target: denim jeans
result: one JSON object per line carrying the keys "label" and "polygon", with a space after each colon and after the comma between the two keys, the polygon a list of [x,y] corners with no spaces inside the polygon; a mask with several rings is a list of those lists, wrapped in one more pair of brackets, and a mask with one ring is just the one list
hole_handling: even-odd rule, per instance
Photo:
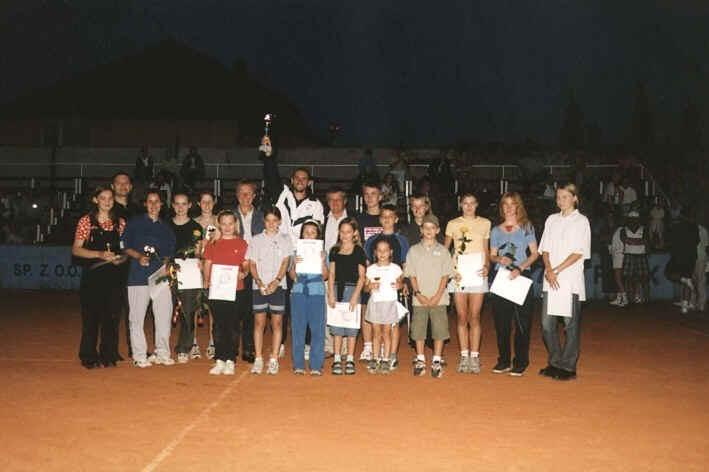
{"label": "denim jeans", "polygon": [[311,346],[309,362],[311,370],[322,370],[324,360],[325,310],[325,287],[321,275],[307,274],[299,274],[291,291],[291,313],[292,351],[293,365],[295,369],[305,369],[304,352],[306,331],[308,327],[311,333]]}
{"label": "denim jeans", "polygon": [[[573,317],[563,317],[547,315],[547,295],[544,291],[541,317],[543,333],[543,338],[549,355],[548,364],[554,367],[563,369],[569,371],[575,372],[579,354],[580,344],[581,305],[578,295],[573,295],[572,309]],[[562,348],[558,331],[558,321],[563,320],[565,327],[565,342]]]}

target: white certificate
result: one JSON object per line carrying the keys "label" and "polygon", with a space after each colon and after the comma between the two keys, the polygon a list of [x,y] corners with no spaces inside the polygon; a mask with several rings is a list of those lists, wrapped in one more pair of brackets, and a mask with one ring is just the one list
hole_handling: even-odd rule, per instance
{"label": "white certificate", "polygon": [[316,239],[299,239],[296,244],[296,256],[300,257],[304,260],[296,264],[296,273],[303,274],[322,274],[322,261],[323,241]]}
{"label": "white certificate", "polygon": [[164,291],[169,290],[169,285],[167,279],[165,279],[161,282],[157,282],[158,279],[167,275],[165,264],[161,266],[161,267],[148,277],[148,284],[150,297],[153,299],[160,295]]}
{"label": "white certificate", "polygon": [[479,287],[484,285],[484,279],[480,272],[483,269],[484,257],[483,253],[473,253],[469,254],[457,255],[457,266],[456,268],[461,277],[459,284],[462,287]]}
{"label": "white certificate", "polygon": [[211,267],[209,294],[208,298],[211,300],[218,300],[235,301],[236,297],[236,292],[238,280],[239,266],[214,264]]}
{"label": "white certificate", "polygon": [[547,314],[553,316],[572,317],[572,305],[573,295],[569,286],[560,284],[559,288],[556,290],[550,287],[547,293]]}
{"label": "white certificate", "polygon": [[200,269],[199,260],[195,258],[183,259],[176,258],[175,263],[179,265],[179,270],[177,271],[178,287],[177,285],[178,290],[200,289],[203,287],[202,280],[202,274]]}
{"label": "white certificate", "polygon": [[337,302],[334,309],[327,305],[327,325],[336,327],[358,329],[360,328],[361,318],[361,305],[357,304],[354,311],[350,311],[350,307],[349,303],[341,302]]}
{"label": "white certificate", "polygon": [[497,272],[496,276],[490,288],[491,292],[499,296],[515,303],[518,305],[523,305],[532,284],[532,280],[526,277],[520,275],[513,280],[509,278],[511,271],[505,268],[500,267]]}

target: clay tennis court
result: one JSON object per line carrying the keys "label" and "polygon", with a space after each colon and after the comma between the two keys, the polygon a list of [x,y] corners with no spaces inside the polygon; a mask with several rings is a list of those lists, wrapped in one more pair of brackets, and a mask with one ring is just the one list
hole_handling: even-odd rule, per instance
{"label": "clay tennis court", "polygon": [[[483,372],[479,376],[456,374],[450,367],[442,379],[412,377],[409,366],[412,353],[402,346],[402,367],[390,376],[369,376],[361,366],[354,377],[296,377],[290,373],[290,361],[284,361],[279,376],[251,376],[242,362],[233,377],[207,375],[210,362],[204,359],[172,367],[132,368],[127,361],[112,369],[83,370],[76,357],[80,326],[78,295],[70,292],[3,291],[0,368],[3,384],[0,398],[2,470],[368,470],[372,471],[459,470],[554,471],[707,470],[709,440],[709,326],[705,320],[683,321],[669,304],[657,304],[645,309],[611,310],[601,303],[585,307],[578,380],[564,383],[537,376],[546,359],[536,314],[532,342],[532,365],[522,379],[490,373],[496,354],[492,320],[487,306],[483,315]],[[455,361],[455,341],[446,347],[447,359]],[[123,333],[120,347],[126,356]]]}

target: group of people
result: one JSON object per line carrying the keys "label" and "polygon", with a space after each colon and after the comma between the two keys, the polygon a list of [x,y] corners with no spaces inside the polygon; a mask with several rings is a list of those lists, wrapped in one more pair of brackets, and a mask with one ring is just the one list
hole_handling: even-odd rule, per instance
{"label": "group of people", "polygon": [[[192,220],[190,196],[178,190],[171,195],[171,218],[160,218],[164,203],[160,191],[146,190],[143,212],[129,203],[130,177],[120,172],[109,186],[97,188],[92,197],[92,210],[77,225],[72,255],[84,261],[81,282],[82,333],[79,356],[84,367],[113,366],[119,361],[117,327],[127,311],[130,354],[136,367],[185,363],[201,355],[195,337],[195,311],[211,319],[209,356],[216,360],[208,373],[233,376],[239,351],[253,374],[278,374],[290,320],[293,373],[322,376],[327,358],[332,358],[329,370],[334,375],[356,374],[355,350],[360,332],[364,343],[359,358],[368,372],[386,374],[398,367],[403,324],[410,310],[409,334],[416,351],[412,374],[441,377],[445,369],[444,344],[450,337],[447,308],[453,299],[458,343],[457,373],[480,373],[481,311],[487,295],[492,301],[499,356],[491,372],[521,377],[528,367],[533,295],[530,289],[521,305],[487,291],[495,272],[505,269],[510,279],[529,276],[532,265],[541,257],[544,267],[542,330],[550,358],[540,374],[560,380],[575,379],[579,350],[581,302],[585,300],[583,260],[590,258],[590,225],[578,210],[579,198],[574,183],[559,187],[555,193],[559,211],[548,217],[539,243],[520,195],[511,191],[501,196],[498,224],[478,215],[478,199],[472,191],[459,194],[460,215],[442,226],[427,196],[416,193],[410,197],[411,223],[400,222],[397,206],[383,203],[381,184],[365,181],[360,188],[365,210],[355,215],[348,212],[346,191],[335,187],[326,192],[326,208],[311,192],[311,176],[306,168],[294,169],[287,184],[283,184],[270,140],[265,136],[261,146],[265,184],[261,209],[254,205],[258,187],[253,181],[240,181],[236,186],[237,207],[213,213],[217,198],[207,191],[196,195],[201,214]],[[156,282],[155,277],[168,271],[174,258],[198,260],[204,288],[168,290],[169,284]],[[228,298],[206,296],[215,268],[227,266],[236,276]],[[319,240],[320,267],[302,271],[304,259],[298,248],[306,240]],[[328,324],[328,312],[339,307],[362,318],[358,327]],[[151,302],[155,328],[154,353],[148,353],[143,324]],[[463,262],[479,260],[477,277],[463,279]],[[172,321],[178,321],[180,330],[173,360],[170,339]],[[263,346],[267,323],[272,331],[270,346]],[[565,326],[565,342],[560,342],[559,321]],[[426,345],[433,347],[427,359]]]}

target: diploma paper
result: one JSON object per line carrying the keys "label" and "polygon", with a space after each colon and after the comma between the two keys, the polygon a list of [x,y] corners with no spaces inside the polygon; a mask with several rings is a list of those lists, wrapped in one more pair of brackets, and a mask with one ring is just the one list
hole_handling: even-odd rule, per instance
{"label": "diploma paper", "polygon": [[322,262],[323,240],[306,239],[299,239],[296,244],[296,255],[302,258],[302,262],[296,263],[296,273],[303,274],[322,274]]}
{"label": "diploma paper", "polygon": [[162,265],[161,267],[148,277],[148,281],[149,291],[150,297],[153,299],[160,295],[164,291],[169,290],[169,285],[166,279],[158,283],[157,280],[167,274],[165,265]]}
{"label": "diploma paper", "polygon": [[473,253],[469,254],[457,255],[457,270],[462,277],[459,283],[460,287],[478,287],[484,285],[484,280],[480,272],[483,268],[483,253]]}
{"label": "diploma paper", "polygon": [[355,311],[350,311],[349,303],[342,302],[338,302],[334,309],[327,305],[327,325],[336,327],[358,329],[360,328],[361,318],[361,304],[356,305]]}
{"label": "diploma paper", "polygon": [[532,284],[532,280],[526,277],[520,275],[513,280],[509,278],[511,272],[507,268],[499,268],[496,276],[490,288],[491,292],[499,296],[515,303],[518,305],[523,305]]}
{"label": "diploma paper", "polygon": [[203,287],[202,280],[202,276],[199,264],[199,260],[195,258],[181,259],[176,258],[175,263],[179,265],[179,269],[177,273],[178,285],[178,290],[200,289]]}
{"label": "diploma paper", "polygon": [[559,288],[555,290],[550,287],[547,293],[547,314],[553,316],[572,317],[572,302],[573,296],[570,287],[560,284]]}
{"label": "diploma paper", "polygon": [[235,301],[239,270],[239,266],[214,264],[211,267],[209,294],[208,298],[211,300],[218,300]]}

